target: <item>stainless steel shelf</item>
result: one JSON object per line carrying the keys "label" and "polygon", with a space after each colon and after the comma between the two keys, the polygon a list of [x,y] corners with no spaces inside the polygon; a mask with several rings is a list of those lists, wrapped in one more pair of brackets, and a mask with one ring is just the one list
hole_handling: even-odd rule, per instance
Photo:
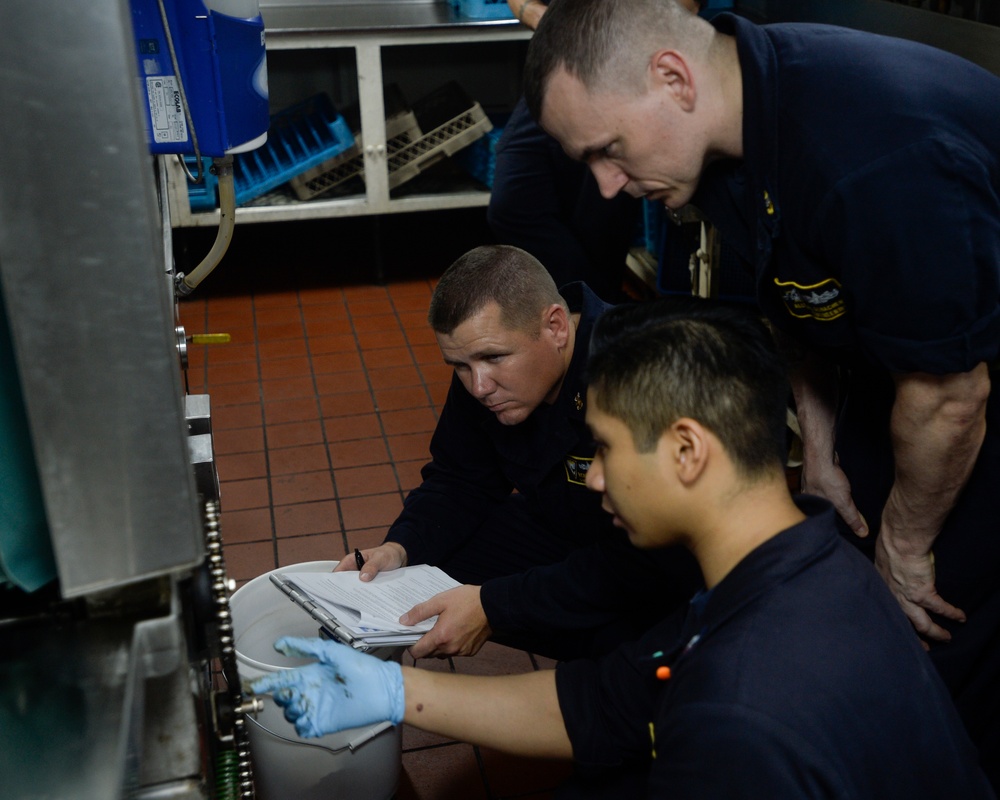
{"label": "stainless steel shelf", "polygon": [[470,31],[527,31],[515,20],[471,20],[457,16],[449,2],[415,2],[411,0],[384,1],[361,4],[328,2],[324,3],[276,3],[272,5],[260,4],[268,37],[285,39],[296,36],[312,37],[318,35],[385,34],[391,32],[413,35],[417,32]]}

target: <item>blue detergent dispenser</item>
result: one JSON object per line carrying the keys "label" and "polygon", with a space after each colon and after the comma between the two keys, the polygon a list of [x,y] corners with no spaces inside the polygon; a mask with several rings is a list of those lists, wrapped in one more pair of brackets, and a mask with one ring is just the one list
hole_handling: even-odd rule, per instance
{"label": "blue detergent dispenser", "polygon": [[130,0],[139,74],[147,113],[146,120],[150,151],[155,154],[190,154],[216,158],[255,149],[266,141],[269,117],[264,25],[257,0]]}

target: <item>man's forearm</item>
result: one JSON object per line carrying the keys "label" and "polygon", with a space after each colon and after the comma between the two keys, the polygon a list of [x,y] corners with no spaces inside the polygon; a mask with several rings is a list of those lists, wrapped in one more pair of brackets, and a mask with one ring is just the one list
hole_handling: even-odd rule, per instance
{"label": "man's forearm", "polygon": [[839,400],[839,375],[836,367],[815,354],[807,351],[783,334],[778,334],[776,338],[790,365],[790,380],[796,404],[797,416],[803,447],[801,481],[802,491],[824,497],[833,503],[839,515],[857,536],[869,535],[869,525],[854,502],[850,480],[840,467],[836,451],[836,425]]}
{"label": "man's forearm", "polygon": [[773,335],[778,348],[789,367],[789,380],[796,406],[796,414],[806,459],[832,461],[834,457],[836,415],[839,389],[836,367],[812,351],[807,350],[798,340],[778,329],[773,329]]}
{"label": "man's forearm", "polygon": [[902,555],[927,553],[973,468],[985,435],[985,408],[990,389],[989,375],[985,364],[980,364],[971,372],[937,376],[916,373],[896,376],[896,396],[891,419],[891,428],[895,465],[895,480],[883,513],[883,527],[893,536],[894,546]]}
{"label": "man's forearm", "polygon": [[548,670],[510,676],[483,676],[461,675],[404,667],[403,674],[406,708],[404,721],[421,729],[463,741],[518,755],[552,758],[572,758],[572,750],[558,702],[554,671]]}
{"label": "man's forearm", "polygon": [[832,462],[834,458],[837,399],[838,387],[835,367],[811,355],[803,355],[791,365],[789,377],[796,405],[797,419],[800,427],[805,459],[809,461],[822,460]]}

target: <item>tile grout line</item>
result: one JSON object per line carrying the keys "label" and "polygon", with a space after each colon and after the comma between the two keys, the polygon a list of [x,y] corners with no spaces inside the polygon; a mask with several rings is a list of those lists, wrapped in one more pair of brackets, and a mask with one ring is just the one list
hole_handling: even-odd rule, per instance
{"label": "tile grout line", "polygon": [[279,564],[278,539],[275,513],[270,454],[268,446],[268,434],[267,411],[264,392],[262,361],[260,342],[260,337],[257,321],[256,297],[254,292],[251,288],[249,296],[253,321],[254,347],[257,367],[258,396],[261,410],[261,420],[268,501],[268,508],[271,525],[271,540],[273,568],[277,568]]}
{"label": "tile grout line", "polygon": [[[340,529],[340,539],[345,555],[350,552],[347,539],[347,522],[344,516],[344,509],[340,492],[337,487],[337,471],[333,464],[333,458],[330,454],[330,441],[327,433],[326,418],[323,414],[323,405],[316,376],[312,350],[309,339],[309,327],[305,319],[305,313],[302,309],[302,293],[297,291],[299,310],[306,342],[306,356],[309,361],[309,373],[312,380],[316,401],[316,410],[319,415],[320,431],[323,437],[323,449],[326,454],[326,462],[333,488],[333,498],[337,511],[337,523]],[[352,319],[347,296],[341,287],[339,293],[344,306],[344,312],[351,327],[351,335],[354,339],[354,346],[364,372],[364,361],[361,357],[361,345]],[[374,405],[375,397],[366,371],[364,380],[368,385],[368,391]]]}
{"label": "tile grout line", "polygon": [[[388,299],[398,326],[403,335],[404,345],[410,358],[411,365],[416,369],[429,406],[436,422],[439,416],[434,402],[426,383],[423,373],[417,360],[405,326],[400,316],[400,312],[390,292],[387,290]],[[401,498],[404,502],[409,490],[404,489],[400,473],[391,451],[389,449],[392,470],[395,477]],[[384,425],[381,418],[381,412],[378,412],[379,423],[384,432]],[[387,440],[386,442],[387,449],[389,446]]]}
{"label": "tile grout line", "polygon": [[[396,492],[399,496],[401,501],[405,499],[406,493],[402,486],[395,456],[392,451],[382,416],[383,411],[379,406],[376,392],[371,380],[370,371],[361,342],[350,307],[350,303],[345,293],[345,305],[355,340],[363,373],[372,401],[376,419],[379,428],[381,439],[387,454],[388,464],[392,471],[396,484]],[[411,365],[419,372],[406,332],[392,299],[388,288],[382,287],[385,293],[385,298],[390,305],[399,332],[403,335],[404,345],[410,358]],[[346,527],[344,533],[345,553],[348,552]]]}
{"label": "tile grout line", "polygon": [[[346,526],[340,494],[337,485],[337,478],[330,451],[330,444],[328,440],[326,424],[323,412],[321,396],[319,391],[308,327],[303,308],[301,292],[297,287],[296,292],[297,306],[302,327],[307,357],[314,394],[315,404],[318,417],[327,467],[330,476],[340,535],[344,554],[349,553]],[[339,292],[344,308],[344,312],[350,317],[347,305],[347,299],[341,287]]]}

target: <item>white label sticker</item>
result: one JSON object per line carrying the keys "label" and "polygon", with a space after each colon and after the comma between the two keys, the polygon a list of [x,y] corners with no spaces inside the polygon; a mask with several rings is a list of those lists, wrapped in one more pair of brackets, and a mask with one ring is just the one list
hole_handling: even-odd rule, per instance
{"label": "white label sticker", "polygon": [[146,91],[149,105],[153,142],[159,144],[188,141],[187,128],[177,82],[175,76],[146,77]]}

